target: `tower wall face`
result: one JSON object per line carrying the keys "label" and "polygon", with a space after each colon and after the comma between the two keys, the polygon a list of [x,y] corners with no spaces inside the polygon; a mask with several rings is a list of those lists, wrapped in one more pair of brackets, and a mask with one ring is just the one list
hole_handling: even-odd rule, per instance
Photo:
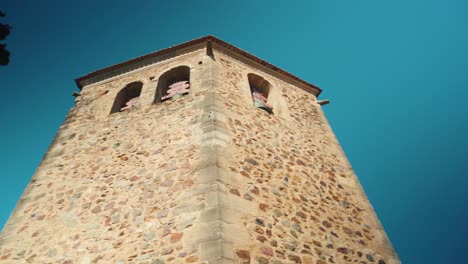
{"label": "tower wall face", "polygon": [[[225,51],[214,51],[214,57],[206,56],[206,49],[198,49],[85,87],[54,140],[0,236],[0,263],[146,263],[151,264],[174,263],[380,263],[400,263],[328,124],[315,96],[284,80],[278,75]],[[159,76],[177,66],[190,66],[190,94],[153,105]],[[273,115],[254,107],[247,78],[249,72],[261,76],[271,84],[268,101],[273,107]],[[125,85],[137,81],[143,82],[139,105],[123,112],[109,114],[116,96]]]}

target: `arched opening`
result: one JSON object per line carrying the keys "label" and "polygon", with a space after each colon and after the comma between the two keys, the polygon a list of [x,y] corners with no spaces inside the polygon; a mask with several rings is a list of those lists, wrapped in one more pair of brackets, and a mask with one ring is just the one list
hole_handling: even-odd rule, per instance
{"label": "arched opening", "polygon": [[269,104],[268,103],[268,98],[271,86],[269,82],[262,77],[255,74],[249,73],[248,76],[248,80],[252,97],[253,103],[255,107],[262,109],[266,111],[271,114],[273,113],[272,111],[273,107]]}
{"label": "arched opening", "polygon": [[126,85],[123,89],[118,92],[111,110],[111,114],[117,112],[121,112],[136,106],[139,104],[139,99],[141,92],[143,84],[144,83],[137,81],[139,82],[133,82]]}
{"label": "arched opening", "polygon": [[190,68],[187,66],[180,66],[167,71],[159,77],[154,103],[159,103],[163,102],[172,98],[177,98],[188,93],[190,88]]}

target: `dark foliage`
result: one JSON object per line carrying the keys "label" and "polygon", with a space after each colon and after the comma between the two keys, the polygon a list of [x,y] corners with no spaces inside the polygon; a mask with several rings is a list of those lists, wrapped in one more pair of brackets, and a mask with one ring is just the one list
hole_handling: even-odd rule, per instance
{"label": "dark foliage", "polygon": [[[6,48],[6,44],[4,44],[0,43],[0,65],[6,65],[9,63],[9,59],[10,53]],[[4,40],[10,33],[11,29],[11,27],[7,24],[0,23],[0,41]],[[4,13],[0,11],[0,17],[4,17],[5,15]]]}

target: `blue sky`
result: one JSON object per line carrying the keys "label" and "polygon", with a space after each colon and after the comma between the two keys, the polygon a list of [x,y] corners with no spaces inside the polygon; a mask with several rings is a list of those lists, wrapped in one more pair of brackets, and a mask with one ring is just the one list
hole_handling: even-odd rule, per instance
{"label": "blue sky", "polygon": [[144,1],[104,0],[98,1],[2,0],[0,7],[8,16],[0,20],[13,26],[12,34],[6,40],[12,54],[10,66],[0,68],[0,120],[2,124],[0,131],[0,228],[4,224],[73,103],[72,91],[77,89],[73,80],[92,71],[205,35],[214,35],[322,88],[321,99],[330,98],[331,104],[323,107],[331,124],[397,252],[404,263],[461,263],[465,259],[468,242],[467,216],[468,200],[466,193],[468,170],[468,49],[468,2],[460,0],[373,1],[369,0],[341,1],[170,1]]}

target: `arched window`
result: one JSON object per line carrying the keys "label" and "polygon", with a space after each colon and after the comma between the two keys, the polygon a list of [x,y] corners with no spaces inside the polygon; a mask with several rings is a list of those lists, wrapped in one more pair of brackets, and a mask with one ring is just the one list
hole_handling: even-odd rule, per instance
{"label": "arched window", "polygon": [[172,98],[177,98],[188,93],[190,88],[190,68],[187,66],[180,66],[167,71],[159,77],[154,103],[159,103]]}
{"label": "arched window", "polygon": [[131,108],[138,105],[139,101],[139,97],[142,89],[143,83],[138,81],[139,82],[133,82],[126,85],[123,89],[118,92],[111,110],[111,114],[117,112],[121,112]]}
{"label": "arched window", "polygon": [[262,77],[255,74],[249,73],[248,76],[248,80],[252,97],[253,103],[255,107],[260,108],[266,111],[271,114],[272,114],[273,107],[268,103],[268,98],[271,86],[269,82],[267,81]]}

